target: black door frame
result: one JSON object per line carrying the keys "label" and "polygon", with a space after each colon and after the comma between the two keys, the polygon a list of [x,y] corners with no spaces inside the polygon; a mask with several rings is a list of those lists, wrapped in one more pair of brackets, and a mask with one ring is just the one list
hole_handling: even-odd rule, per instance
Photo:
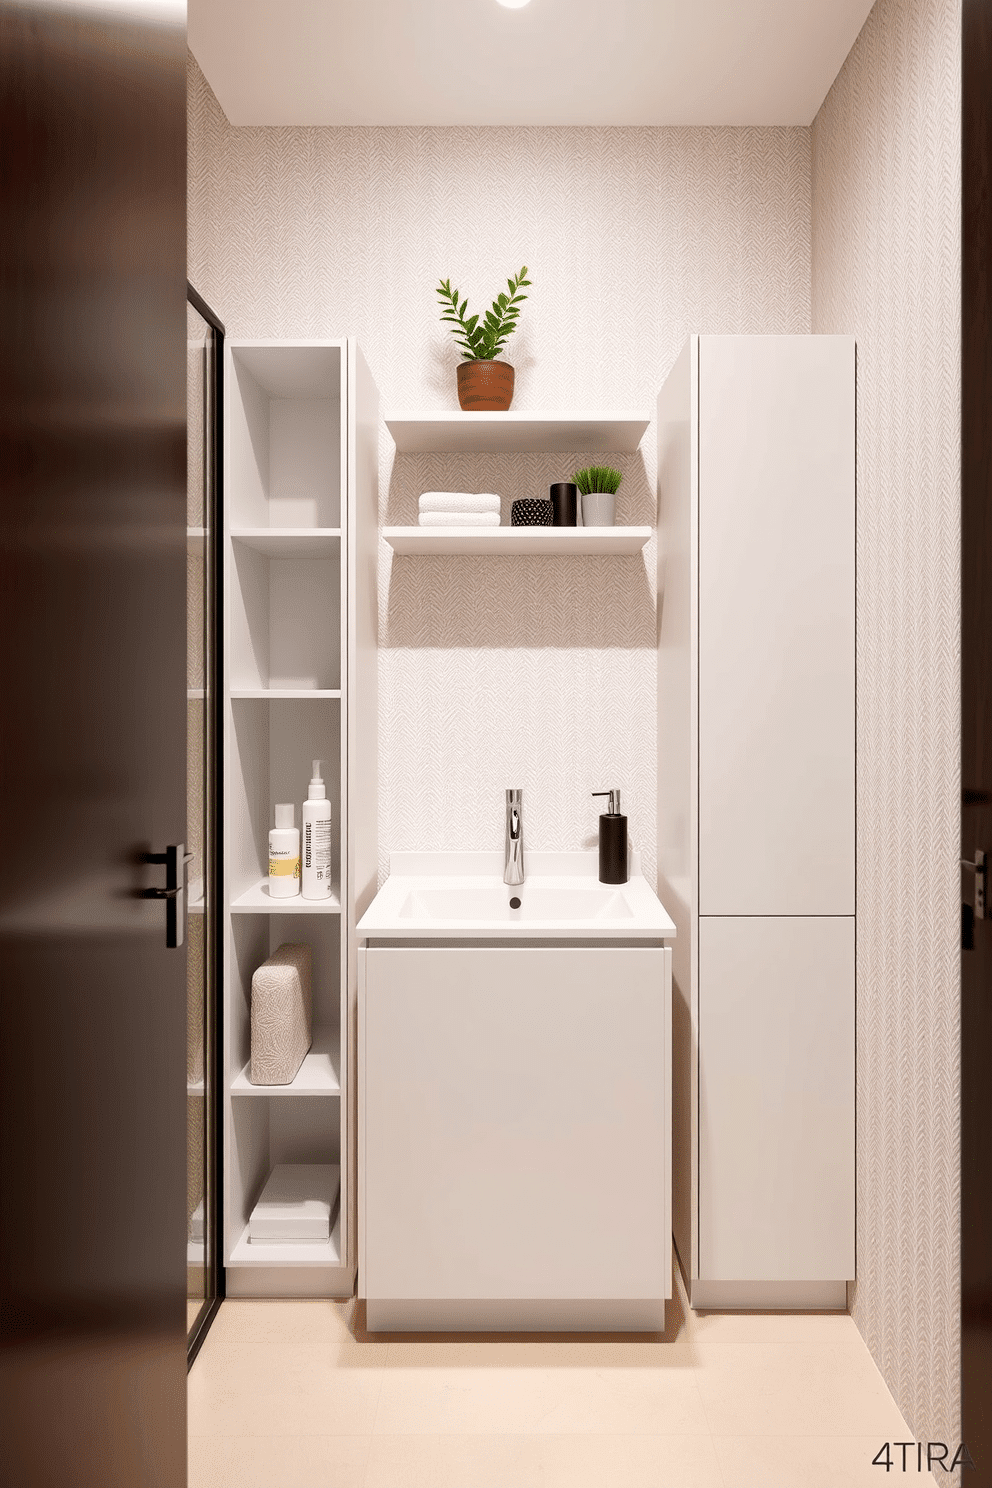
{"label": "black door frame", "polygon": [[[976,848],[992,853],[992,0],[962,0],[962,199],[961,384],[962,626],[962,860],[974,860]],[[975,918],[972,906],[975,874],[963,870],[961,997],[961,1398],[962,1438],[976,1464],[975,1488],[992,1485],[992,1101],[988,1089],[992,1072],[992,923]]]}
{"label": "black door frame", "polygon": [[222,673],[223,641],[223,452],[224,324],[195,288],[187,280],[187,301],[211,327],[215,335],[211,393],[213,414],[208,518],[211,610],[208,637],[208,675],[210,679],[208,710],[209,831],[211,844],[207,905],[212,911],[212,933],[208,939],[205,1017],[208,1031],[206,1046],[210,1078],[205,1101],[205,1139],[209,1147],[213,1178],[205,1195],[206,1232],[212,1243],[206,1266],[208,1305],[200,1313],[187,1341],[187,1368],[191,1367],[226,1294],[226,1275],[223,1263],[223,1127],[221,1118],[224,1071],[220,986],[223,973],[223,773],[221,741],[223,737]]}

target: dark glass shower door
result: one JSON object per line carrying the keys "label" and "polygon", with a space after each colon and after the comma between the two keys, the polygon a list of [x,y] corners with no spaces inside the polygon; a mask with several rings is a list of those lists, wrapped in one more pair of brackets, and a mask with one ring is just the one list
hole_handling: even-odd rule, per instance
{"label": "dark glass shower door", "polygon": [[223,1293],[219,1235],[218,1084],[215,1077],[218,1043],[218,850],[219,840],[218,718],[216,688],[219,639],[216,541],[220,530],[219,422],[223,327],[195,291],[187,292],[187,851],[190,857],[187,975],[187,1193],[186,1198],[188,1351],[191,1362]]}

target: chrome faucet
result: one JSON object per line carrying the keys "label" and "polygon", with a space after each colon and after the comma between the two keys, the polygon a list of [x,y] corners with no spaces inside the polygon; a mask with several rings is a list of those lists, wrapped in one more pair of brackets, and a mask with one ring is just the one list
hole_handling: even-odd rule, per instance
{"label": "chrome faucet", "polygon": [[520,885],[525,881],[522,815],[522,790],[506,789],[505,853],[503,882],[508,885]]}

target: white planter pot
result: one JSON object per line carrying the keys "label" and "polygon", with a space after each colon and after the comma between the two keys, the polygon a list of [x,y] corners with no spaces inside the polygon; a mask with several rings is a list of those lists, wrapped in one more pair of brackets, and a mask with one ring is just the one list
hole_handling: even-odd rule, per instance
{"label": "white planter pot", "polygon": [[581,496],[582,518],[583,525],[589,527],[609,527],[615,525],[615,514],[616,498],[615,493],[593,492]]}

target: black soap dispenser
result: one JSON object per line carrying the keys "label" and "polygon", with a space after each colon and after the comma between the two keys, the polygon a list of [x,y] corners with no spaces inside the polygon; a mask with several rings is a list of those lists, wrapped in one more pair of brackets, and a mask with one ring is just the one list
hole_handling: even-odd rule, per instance
{"label": "black soap dispenser", "polygon": [[628,882],[628,844],[627,817],[620,814],[620,790],[591,793],[595,796],[608,796],[608,812],[599,816],[599,882],[607,884],[620,884]]}

